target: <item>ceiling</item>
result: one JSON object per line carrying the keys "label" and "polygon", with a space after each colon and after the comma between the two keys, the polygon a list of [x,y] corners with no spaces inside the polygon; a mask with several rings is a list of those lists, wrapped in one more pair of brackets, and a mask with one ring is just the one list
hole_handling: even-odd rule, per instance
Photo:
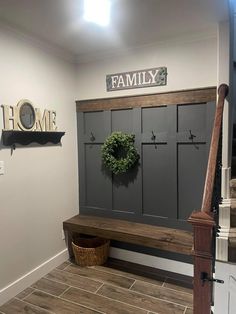
{"label": "ceiling", "polygon": [[228,19],[227,0],[111,0],[112,4],[111,22],[109,27],[100,27],[83,20],[83,0],[0,0],[0,20],[8,24],[29,35],[50,43],[77,57],[78,60],[83,60],[106,53],[150,44],[172,38],[183,36],[197,32],[206,33],[216,33],[217,23]]}

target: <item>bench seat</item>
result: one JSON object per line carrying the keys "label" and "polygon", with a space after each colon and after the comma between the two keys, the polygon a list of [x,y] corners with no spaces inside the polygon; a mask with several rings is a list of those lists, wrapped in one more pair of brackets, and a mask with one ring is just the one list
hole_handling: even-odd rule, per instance
{"label": "bench seat", "polygon": [[70,247],[71,235],[74,233],[79,233],[88,235],[97,236],[113,240],[135,244],[167,251],[179,253],[187,255],[191,255],[193,243],[193,236],[192,232],[188,231],[163,227],[144,224],[109,218],[99,217],[97,216],[77,215],[63,222],[63,226],[64,230],[67,234],[68,240],[68,247],[70,252]]}

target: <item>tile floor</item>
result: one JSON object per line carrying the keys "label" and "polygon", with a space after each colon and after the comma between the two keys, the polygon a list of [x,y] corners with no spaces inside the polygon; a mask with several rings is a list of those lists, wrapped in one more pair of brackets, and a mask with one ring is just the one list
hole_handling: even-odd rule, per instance
{"label": "tile floor", "polygon": [[192,289],[183,287],[166,278],[156,280],[136,275],[109,267],[99,266],[82,268],[67,261],[52,271],[4,305],[0,307],[0,313],[9,314],[45,314],[49,313],[64,314],[93,314],[97,313],[116,314],[192,314]]}

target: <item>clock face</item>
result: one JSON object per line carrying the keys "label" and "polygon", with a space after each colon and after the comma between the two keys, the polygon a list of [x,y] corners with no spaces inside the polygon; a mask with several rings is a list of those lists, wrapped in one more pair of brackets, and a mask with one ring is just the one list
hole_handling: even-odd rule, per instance
{"label": "clock face", "polygon": [[23,127],[28,130],[33,128],[32,127],[34,126],[35,122],[35,112],[34,108],[31,103],[27,102],[24,102],[20,107],[19,116],[20,122]]}

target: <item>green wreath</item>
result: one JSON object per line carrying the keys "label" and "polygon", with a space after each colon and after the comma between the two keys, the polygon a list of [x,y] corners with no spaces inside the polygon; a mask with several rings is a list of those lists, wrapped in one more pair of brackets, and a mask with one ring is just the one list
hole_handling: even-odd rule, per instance
{"label": "green wreath", "polygon": [[102,147],[102,159],[105,166],[111,171],[115,174],[125,173],[138,161],[139,155],[135,147],[134,148],[135,135],[131,134],[130,135],[125,133],[119,132],[113,132],[105,141]]}

